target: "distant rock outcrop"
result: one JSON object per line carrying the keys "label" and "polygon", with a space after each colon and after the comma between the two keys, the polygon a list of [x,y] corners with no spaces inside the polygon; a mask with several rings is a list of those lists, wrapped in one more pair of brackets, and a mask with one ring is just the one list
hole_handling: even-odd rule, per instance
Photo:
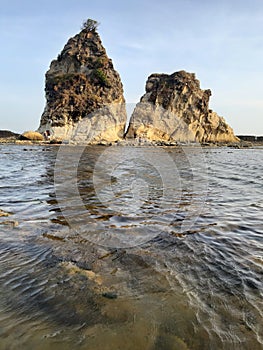
{"label": "distant rock outcrop", "polygon": [[95,28],[85,27],[81,32],[72,38],[70,38],[57,59],[52,61],[49,69],[46,74],[45,93],[46,91],[46,106],[42,115],[40,125],[38,131],[42,133],[46,132],[52,138],[58,138],[87,143],[98,143],[102,141],[116,141],[122,138],[125,126],[126,120],[125,100],[123,94],[123,87],[119,75],[114,68],[112,62],[108,57]]}
{"label": "distant rock outcrop", "polygon": [[15,139],[20,135],[18,134],[8,130],[0,130],[0,139],[4,138],[8,139],[9,138]]}
{"label": "distant rock outcrop", "polygon": [[262,144],[263,140],[263,136],[247,135],[240,135],[236,136],[242,141],[255,142],[261,142]]}
{"label": "distant rock outcrop", "polygon": [[148,79],[146,85],[146,92],[132,114],[128,130],[126,134],[126,138],[141,138],[152,141],[183,141],[216,142],[236,142],[240,140],[234,135],[233,131],[223,118],[219,116],[209,108],[209,99],[211,95],[211,90],[202,90],[199,83],[194,74],[183,71],[179,71],[170,75],[166,74],[152,74]]}

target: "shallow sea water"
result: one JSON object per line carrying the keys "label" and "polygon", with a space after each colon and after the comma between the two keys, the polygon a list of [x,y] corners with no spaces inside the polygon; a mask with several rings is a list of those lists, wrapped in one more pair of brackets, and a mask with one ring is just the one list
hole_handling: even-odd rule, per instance
{"label": "shallow sea water", "polygon": [[192,349],[263,349],[263,301],[263,185],[263,149],[203,148],[190,147],[165,149],[150,147],[65,147],[0,145],[1,172],[0,177],[0,209],[10,216],[0,216],[0,349],[88,349],[148,349],[153,350]]}

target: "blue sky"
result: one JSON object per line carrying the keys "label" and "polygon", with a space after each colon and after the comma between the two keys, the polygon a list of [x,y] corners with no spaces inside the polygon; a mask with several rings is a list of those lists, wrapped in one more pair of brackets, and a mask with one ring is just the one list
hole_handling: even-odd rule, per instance
{"label": "blue sky", "polygon": [[195,73],[204,89],[210,88],[212,92],[210,107],[227,120],[237,134],[252,134],[263,135],[263,0],[244,0],[134,0],[130,1],[110,0],[80,0],[76,1],[60,0],[23,0],[1,0],[0,9],[0,43],[1,47],[0,64],[0,129],[7,129],[19,132],[37,128],[45,104],[44,87],[44,76],[52,59],[56,58],[68,39],[78,33],[85,18],[93,18],[100,22],[99,32],[108,54],[113,60],[115,68],[119,71],[124,85],[126,101],[130,103],[138,102],[143,93],[146,80],[151,73],[172,73],[182,69]]}

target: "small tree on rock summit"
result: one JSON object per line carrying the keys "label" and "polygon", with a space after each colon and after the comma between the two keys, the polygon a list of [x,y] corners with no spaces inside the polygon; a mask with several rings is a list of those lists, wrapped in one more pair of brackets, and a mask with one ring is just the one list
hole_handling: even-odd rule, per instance
{"label": "small tree on rock summit", "polygon": [[97,29],[99,25],[99,24],[100,23],[95,20],[93,20],[89,18],[88,20],[87,18],[87,20],[83,22],[82,29],[85,29],[89,31],[95,32]]}

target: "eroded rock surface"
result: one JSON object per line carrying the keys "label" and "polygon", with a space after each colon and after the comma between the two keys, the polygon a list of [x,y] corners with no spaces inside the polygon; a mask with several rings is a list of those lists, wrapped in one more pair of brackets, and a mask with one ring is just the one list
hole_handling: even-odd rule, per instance
{"label": "eroded rock surface", "polygon": [[232,129],[225,121],[209,108],[209,99],[211,95],[211,90],[202,90],[199,83],[194,74],[183,71],[179,71],[170,75],[166,74],[152,74],[148,79],[146,85],[146,92],[137,105],[132,115],[127,133],[125,138],[140,138],[152,141],[175,141],[222,142],[235,142],[240,141],[234,134]]}
{"label": "eroded rock surface", "polygon": [[94,143],[98,143],[102,141],[116,141],[122,138],[126,120],[125,101],[123,95],[123,87],[119,75],[113,66],[112,61],[107,55],[97,31],[84,28],[79,34],[69,39],[62,51],[55,60],[52,61],[49,69],[46,74],[45,93],[46,91],[46,106],[42,115],[39,130],[42,134],[46,131],[51,138],[60,138],[64,140],[71,140],[77,142]]}

